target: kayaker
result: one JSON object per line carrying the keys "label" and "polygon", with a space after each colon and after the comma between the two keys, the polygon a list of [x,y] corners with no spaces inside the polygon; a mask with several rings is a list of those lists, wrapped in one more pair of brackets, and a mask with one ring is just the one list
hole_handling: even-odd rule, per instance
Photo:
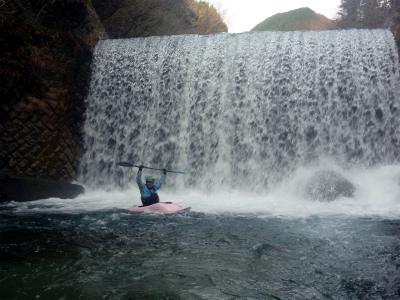
{"label": "kayaker", "polygon": [[139,187],[140,192],[141,196],[141,200],[143,204],[143,206],[146,206],[157,203],[159,202],[159,198],[157,192],[160,188],[164,179],[166,176],[167,170],[163,168],[163,174],[160,179],[160,180],[155,183],[155,178],[152,176],[147,176],[146,179],[146,183],[143,183],[141,177],[144,166],[140,165],[136,180]]}

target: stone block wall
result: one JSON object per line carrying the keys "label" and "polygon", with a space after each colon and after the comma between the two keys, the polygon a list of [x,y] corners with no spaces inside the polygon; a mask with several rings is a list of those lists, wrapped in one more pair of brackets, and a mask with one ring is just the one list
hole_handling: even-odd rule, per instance
{"label": "stone block wall", "polygon": [[70,182],[76,178],[80,151],[81,147],[80,143],[80,128],[83,122],[71,119],[71,114],[59,108],[46,112],[35,111],[31,112],[20,111],[14,107],[5,106],[4,109],[6,113],[5,119],[0,124],[0,177],[30,177],[60,180]]}

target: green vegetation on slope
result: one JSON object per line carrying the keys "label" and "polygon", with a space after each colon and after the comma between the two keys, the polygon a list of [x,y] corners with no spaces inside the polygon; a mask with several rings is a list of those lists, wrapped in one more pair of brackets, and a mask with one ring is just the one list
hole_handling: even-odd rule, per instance
{"label": "green vegetation on slope", "polygon": [[300,8],[298,9],[283,13],[279,13],[268,18],[254,27],[251,31],[286,31],[309,30],[330,30],[335,29],[334,21],[330,20],[324,16],[316,13],[309,8]]}
{"label": "green vegetation on slope", "polygon": [[40,1],[20,0],[8,0],[0,8],[0,41],[2,46],[0,50],[0,95],[2,99],[2,104],[9,103],[15,104],[15,108],[21,111],[39,111],[43,113],[48,113],[57,108],[64,110],[66,105],[76,96],[82,82],[81,77],[89,75],[91,51],[98,40],[89,33],[94,29],[90,22],[84,18],[88,13],[88,7],[85,0],[68,0],[60,1],[44,0]]}
{"label": "green vegetation on slope", "polygon": [[92,0],[93,5],[110,38],[125,38],[184,34],[212,34],[220,32],[225,32],[228,30],[227,26],[223,21],[221,14],[211,5],[207,1],[185,0]]}

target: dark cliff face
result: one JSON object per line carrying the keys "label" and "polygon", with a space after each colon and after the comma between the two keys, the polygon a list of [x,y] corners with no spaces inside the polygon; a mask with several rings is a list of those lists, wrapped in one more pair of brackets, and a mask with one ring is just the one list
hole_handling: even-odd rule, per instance
{"label": "dark cliff face", "polygon": [[46,1],[11,0],[6,2],[1,8],[0,40],[2,45],[0,52],[0,91],[1,105],[0,140],[2,145],[0,155],[0,176],[46,178],[67,181],[73,180],[76,176],[76,171],[81,145],[80,130],[83,122],[84,106],[84,99],[88,90],[90,79],[90,67],[93,49],[98,39],[105,37],[103,28],[89,2],[80,0]]}
{"label": "dark cliff face", "polygon": [[[105,38],[104,31],[89,1],[77,0],[45,1],[11,0],[3,2],[0,8],[0,41],[2,46],[0,50],[0,96],[1,100],[0,115],[0,187],[2,191],[0,200],[34,200],[33,195],[42,195],[43,189],[51,192],[45,197],[71,197],[71,191],[77,187],[68,184],[60,185],[56,181],[69,182],[76,178],[81,145],[81,130],[85,108],[84,102],[90,81],[90,68],[93,49],[99,38]],[[15,191],[24,187],[24,197],[9,192],[11,178],[22,178],[20,182],[10,190]],[[49,187],[47,179],[53,180],[54,189]],[[36,178],[34,184],[28,178]]]}

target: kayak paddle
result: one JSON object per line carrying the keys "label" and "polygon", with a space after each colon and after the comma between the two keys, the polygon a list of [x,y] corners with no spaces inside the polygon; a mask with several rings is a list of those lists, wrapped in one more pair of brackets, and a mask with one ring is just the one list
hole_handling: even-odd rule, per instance
{"label": "kayak paddle", "polygon": [[[129,167],[140,167],[137,165],[135,165],[128,162],[118,162],[117,164],[118,166]],[[187,174],[186,173],[178,171],[171,171],[167,170],[167,172],[183,174]],[[155,170],[165,170],[163,169],[155,168],[143,166],[145,168]]]}

